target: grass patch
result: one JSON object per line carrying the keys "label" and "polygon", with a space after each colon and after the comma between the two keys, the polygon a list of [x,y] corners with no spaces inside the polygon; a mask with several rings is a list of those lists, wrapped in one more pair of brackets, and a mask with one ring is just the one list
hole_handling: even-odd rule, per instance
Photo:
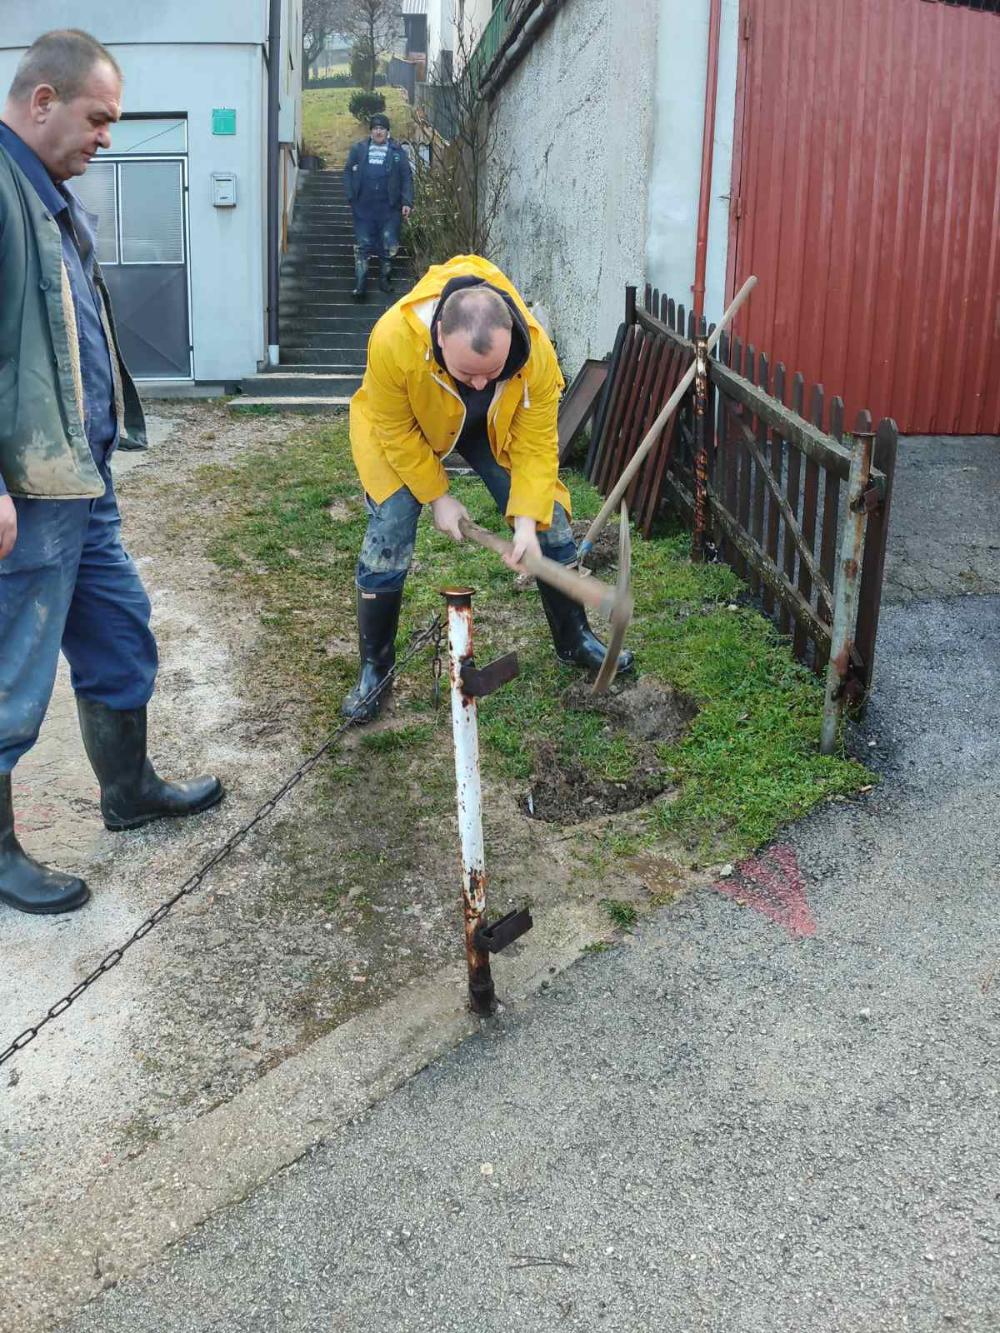
{"label": "grass patch", "polygon": [[[366,136],[366,128],[347,110],[351,96],[360,90],[354,87],[307,90],[303,91],[303,136],[306,152],[322,156],[329,170],[343,169],[351,144]],[[392,125],[391,135],[398,140],[412,138],[412,111],[403,91],[389,86],[378,90],[386,97],[386,113]]]}
{"label": "grass patch", "polygon": [[635,906],[629,903],[613,899],[602,899],[600,904],[609,919],[617,928],[627,930],[634,927],[638,919],[638,912]]}
{"label": "grass patch", "polygon": [[[858,790],[871,776],[855,762],[818,753],[823,691],[815,677],[792,660],[788,646],[769,621],[748,607],[730,608],[743,589],[734,572],[722,565],[695,566],[688,563],[686,534],[671,534],[632,542],[636,614],[628,637],[642,670],[693,695],[702,710],[680,744],[659,746],[659,757],[680,791],[671,802],[654,802],[627,833],[612,835],[602,854],[618,856],[658,844],[682,844],[703,858],[741,855],[771,838],[779,826],[829,797]],[[246,458],[235,468],[204,469],[203,486],[223,500],[221,525],[209,552],[222,567],[239,575],[252,593],[268,630],[267,671],[285,688],[308,700],[315,736],[335,726],[341,700],[356,676],[353,570],[366,523],[361,491],[350,458],[346,422],[304,427],[282,450]],[[531,774],[540,742],[606,780],[624,781],[634,772],[637,747],[598,715],[564,709],[560,694],[577,674],[554,659],[534,589],[517,591],[511,575],[491,553],[467,543],[460,547],[436,532],[426,515],[420,525],[413,572],[406,585],[399,643],[444,608],[438,589],[457,582],[476,588],[476,652],[480,663],[515,648],[521,660],[521,676],[479,704],[482,763],[496,777],[520,783]],[[419,660],[395,691],[403,728],[365,736],[361,751],[391,774],[402,753],[422,762],[423,798],[443,810],[453,801],[447,698],[437,713],[432,710],[430,665]],[[452,487],[478,522],[500,528],[492,502],[477,480],[458,479]],[[567,473],[577,519],[594,515],[600,498],[579,476]],[[349,763],[332,767],[330,780],[350,784],[357,778]]]}

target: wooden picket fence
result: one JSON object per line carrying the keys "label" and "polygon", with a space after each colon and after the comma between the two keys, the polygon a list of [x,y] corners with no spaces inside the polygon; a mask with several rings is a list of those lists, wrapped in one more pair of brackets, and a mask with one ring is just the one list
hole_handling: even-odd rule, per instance
{"label": "wooden picket fence", "polygon": [[[837,560],[851,562],[845,544],[851,524],[846,498],[853,457],[864,447],[867,462],[854,513],[863,513],[858,587],[852,587],[851,622],[844,641],[848,661],[838,661],[844,699],[858,703],[870,687],[879,614],[897,438],[895,423],[884,419],[874,431],[869,413],[859,413],[851,436],[845,432],[843,401],[778,365],[772,368],[766,355],[724,335],[708,364],[708,403],[701,442],[707,456],[705,553],[733,565],[763,608],[791,638],[795,655],[820,674],[830,660],[837,588],[843,584]],[[669,298],[648,287],[641,308],[631,287],[587,461],[588,476],[607,495],[695,354],[695,338],[712,331]],[[638,527],[646,536],[667,503],[693,525],[696,506],[698,433],[691,393],[686,399],[635,479],[628,499]]]}

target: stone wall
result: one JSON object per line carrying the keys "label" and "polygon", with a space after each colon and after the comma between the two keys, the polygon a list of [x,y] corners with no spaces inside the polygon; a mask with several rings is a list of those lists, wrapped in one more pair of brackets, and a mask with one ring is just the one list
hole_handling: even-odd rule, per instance
{"label": "stone wall", "polygon": [[547,311],[565,373],[571,377],[587,356],[602,356],[610,350],[622,314],[625,283],[644,281],[648,183],[653,148],[659,0],[567,0],[498,93],[495,104],[499,130],[498,159],[512,161],[516,172],[494,233],[491,257],[505,270],[528,300],[541,304]]}

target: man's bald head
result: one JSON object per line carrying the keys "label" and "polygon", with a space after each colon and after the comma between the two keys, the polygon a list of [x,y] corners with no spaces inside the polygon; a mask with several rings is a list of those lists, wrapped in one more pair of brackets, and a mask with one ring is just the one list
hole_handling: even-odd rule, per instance
{"label": "man's bald head", "polygon": [[448,337],[457,333],[464,334],[472,351],[479,355],[486,355],[492,347],[496,333],[510,333],[513,323],[511,312],[501,295],[488,287],[474,287],[458,290],[447,297],[442,307],[439,323],[439,336]]}
{"label": "man's bald head", "polygon": [[479,390],[500,377],[510,355],[513,321],[510,309],[499,293],[484,287],[473,287],[453,292],[443,303],[437,326],[438,341],[445,366],[454,380]]}

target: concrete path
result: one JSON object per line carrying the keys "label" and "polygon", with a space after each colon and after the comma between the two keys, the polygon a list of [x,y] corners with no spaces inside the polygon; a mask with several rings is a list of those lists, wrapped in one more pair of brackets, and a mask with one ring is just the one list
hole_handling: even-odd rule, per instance
{"label": "concrete path", "polygon": [[[866,798],[832,804],[792,831],[778,851],[647,921],[634,939],[563,974],[529,1008],[499,1020],[172,1252],[170,1259],[92,1304],[66,1331],[352,1333],[532,1333],[557,1329],[737,1333],[872,1333],[953,1329],[989,1333],[1000,1327],[1000,949],[997,866],[1000,795],[1000,582],[989,560],[975,566],[989,593],[960,597],[966,550],[950,533],[971,513],[985,542],[1000,491],[996,443],[908,442],[902,452],[891,575],[895,601],[884,613],[876,700],[861,738],[883,780]],[[930,596],[921,596],[919,554],[925,544],[939,555]]]}

